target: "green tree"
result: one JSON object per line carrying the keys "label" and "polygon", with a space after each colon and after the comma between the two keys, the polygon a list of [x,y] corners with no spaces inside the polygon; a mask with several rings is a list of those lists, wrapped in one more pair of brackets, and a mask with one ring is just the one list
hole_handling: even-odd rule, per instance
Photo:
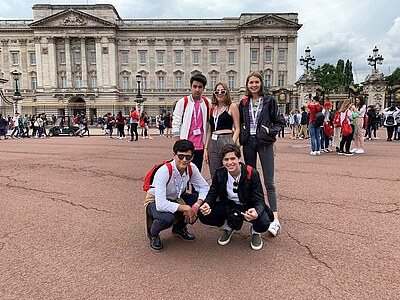
{"label": "green tree", "polygon": [[385,77],[386,82],[387,86],[391,86],[392,87],[398,85],[400,85],[400,67],[397,67],[394,72],[390,75]]}
{"label": "green tree", "polygon": [[352,64],[348,59],[345,64],[343,59],[339,59],[337,63],[336,67],[331,64],[327,63],[321,66],[319,66],[314,70],[314,74],[316,78],[319,83],[324,89],[326,93],[329,93],[342,91],[348,91],[348,86],[354,82],[352,71]]}

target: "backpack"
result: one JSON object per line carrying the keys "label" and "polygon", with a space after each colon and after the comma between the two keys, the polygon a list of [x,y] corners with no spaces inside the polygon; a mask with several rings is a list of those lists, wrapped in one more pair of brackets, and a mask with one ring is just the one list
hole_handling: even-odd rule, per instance
{"label": "backpack", "polygon": [[[169,178],[167,184],[170,182],[172,175],[172,167],[171,160],[167,161],[164,161],[153,166],[148,172],[144,178],[143,187],[143,191],[148,191],[152,186],[155,174],[160,167],[164,165],[166,165],[168,169],[169,173]],[[191,177],[193,173],[191,165],[189,164],[187,169],[188,169],[189,178]]]}
{"label": "backpack", "polygon": [[322,112],[317,112],[317,114],[316,114],[313,122],[315,127],[319,127],[323,125],[324,124],[325,116]]}
{"label": "backpack", "polygon": [[333,119],[333,123],[334,127],[341,127],[341,112],[339,111],[337,111]]}
{"label": "backpack", "polygon": [[386,125],[389,126],[393,126],[395,123],[394,117],[393,114],[394,113],[390,114],[386,117]]}

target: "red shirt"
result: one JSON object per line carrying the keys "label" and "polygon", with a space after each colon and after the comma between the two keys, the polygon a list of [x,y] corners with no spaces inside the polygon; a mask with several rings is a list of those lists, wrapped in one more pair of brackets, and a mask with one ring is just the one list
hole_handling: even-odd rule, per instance
{"label": "red shirt", "polygon": [[322,111],[323,107],[319,104],[308,104],[308,106],[307,106],[310,112],[310,116],[309,123],[310,125],[314,120],[315,116],[318,112]]}

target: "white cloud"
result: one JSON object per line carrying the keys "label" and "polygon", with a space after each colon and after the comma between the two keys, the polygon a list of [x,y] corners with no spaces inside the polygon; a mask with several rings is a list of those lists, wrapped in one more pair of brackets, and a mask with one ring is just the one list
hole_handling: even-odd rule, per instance
{"label": "white cloud", "polygon": [[[397,0],[384,0],[380,1],[372,0],[339,0],[331,1],[309,0],[296,1],[290,0],[205,0],[201,1],[185,0],[76,0],[72,1],[60,0],[47,0],[42,3],[57,4],[75,3],[84,4],[106,3],[114,5],[121,17],[125,19],[146,18],[208,18],[239,17],[241,13],[252,12],[274,13],[279,12],[295,12],[299,14],[299,22],[304,26],[299,30],[298,45],[298,57],[304,53],[304,49],[309,45],[317,59],[317,64],[331,63],[335,65],[338,59],[350,59],[353,63],[353,67],[357,72],[359,81],[363,81],[371,69],[368,65],[366,59],[371,53],[375,45],[380,49],[380,53],[384,56],[384,63],[380,68],[385,74],[389,73],[389,67],[392,72],[400,63],[400,9]],[[17,18],[32,19],[32,6],[39,0],[14,0],[12,1],[3,1],[0,13],[0,18],[16,19]],[[301,66],[297,65],[300,74],[302,71]]]}

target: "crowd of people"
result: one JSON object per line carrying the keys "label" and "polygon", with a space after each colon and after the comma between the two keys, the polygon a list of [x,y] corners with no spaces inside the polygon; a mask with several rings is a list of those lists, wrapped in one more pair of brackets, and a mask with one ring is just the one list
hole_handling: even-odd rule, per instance
{"label": "crowd of people", "polygon": [[[329,148],[330,144],[334,147],[336,152],[340,155],[351,156],[354,154],[361,154],[365,153],[365,141],[378,140],[377,131],[380,127],[385,126],[387,133],[387,141],[400,140],[400,111],[397,107],[393,106],[383,109],[381,114],[374,105],[366,106],[363,96],[359,96],[347,99],[339,103],[337,111],[333,111],[332,103],[328,101],[320,105],[320,98],[317,94],[313,99],[302,104],[301,112],[297,109],[292,110],[288,116],[281,115],[285,120],[285,127],[289,129],[291,133],[291,139],[310,139],[311,149],[310,155],[318,156],[322,153],[329,153],[334,151]],[[279,135],[283,137],[285,128],[283,128]],[[350,128],[349,132],[343,132],[343,128]],[[320,123],[316,119],[317,113],[320,118]],[[354,147],[351,146],[353,142]]]}

